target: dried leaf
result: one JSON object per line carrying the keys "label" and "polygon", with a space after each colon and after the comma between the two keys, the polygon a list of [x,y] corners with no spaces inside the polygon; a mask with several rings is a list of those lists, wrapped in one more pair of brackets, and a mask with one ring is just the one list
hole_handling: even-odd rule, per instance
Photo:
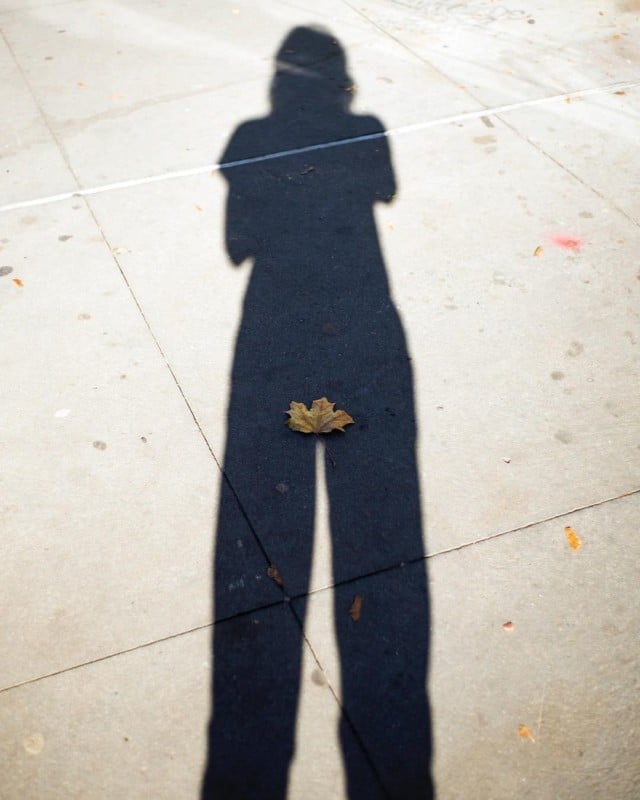
{"label": "dried leaf", "polygon": [[532,742],[536,742],[531,731],[526,725],[520,725],[518,728],[518,736],[522,738],[528,739]]}
{"label": "dried leaf", "polygon": [[508,621],[504,623],[503,623],[502,627],[505,631],[512,632],[515,630],[515,626],[513,622],[512,621]]}
{"label": "dried leaf", "polygon": [[349,414],[342,410],[334,411],[335,403],[330,402],[324,397],[313,401],[310,411],[304,403],[290,402],[290,410],[286,412],[290,418],[286,423],[290,429],[304,433],[328,433],[334,430],[344,431],[344,426],[355,422]]}
{"label": "dried leaf", "polygon": [[540,245],[535,248],[533,255],[536,257],[540,256],[543,252],[544,248]]}
{"label": "dried leaf", "polygon": [[22,288],[24,285],[23,281],[19,278],[14,278],[12,280],[16,286]]}
{"label": "dried leaf", "polygon": [[194,204],[195,209],[201,212],[204,210],[202,206],[198,204]]}
{"label": "dried leaf", "polygon": [[621,90],[619,91],[615,91],[614,94],[620,96],[625,96],[626,94],[626,92]]}
{"label": "dried leaf", "polygon": [[77,86],[80,88],[86,88],[86,84],[82,82],[77,82]]}
{"label": "dried leaf", "polygon": [[271,565],[267,570],[267,574],[278,586],[283,587],[284,583],[278,569],[275,565]]}
{"label": "dried leaf", "polygon": [[565,533],[570,546],[574,550],[578,550],[582,546],[582,542],[580,538],[576,533],[570,526],[565,526]]}
{"label": "dried leaf", "polygon": [[363,599],[361,595],[355,595],[351,606],[349,612],[351,619],[355,622],[359,621],[361,615],[362,605]]}

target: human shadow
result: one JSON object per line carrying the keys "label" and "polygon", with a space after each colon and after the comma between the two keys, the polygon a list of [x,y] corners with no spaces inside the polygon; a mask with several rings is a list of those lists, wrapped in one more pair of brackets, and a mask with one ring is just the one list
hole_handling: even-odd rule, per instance
{"label": "human shadow", "polygon": [[[214,598],[216,620],[213,648],[213,695],[208,761],[202,785],[202,800],[284,800],[293,753],[303,642],[299,628],[305,617],[316,507],[316,437],[293,432],[285,426],[283,412],[292,400],[308,403],[325,395],[356,419],[345,433],[331,433],[324,462],[328,489],[342,708],[340,734],[348,795],[351,800],[379,797],[428,800],[434,796],[430,777],[431,733],[426,686],[429,639],[429,611],[415,447],[416,427],[411,365],[401,321],[392,299],[373,213],[376,202],[392,203],[396,188],[384,127],[377,118],[349,112],[354,89],[340,44],[325,30],[301,26],[291,31],[277,53],[269,116],[243,123],[235,130],[221,159],[228,188],[225,243],[233,265],[253,262],[233,362],[224,469],[215,545]],[[362,597],[361,617],[355,622],[348,611],[356,593]],[[268,564],[277,565],[283,587],[265,577]],[[256,539],[246,539],[247,521]],[[312,147],[339,141],[340,146]]]}

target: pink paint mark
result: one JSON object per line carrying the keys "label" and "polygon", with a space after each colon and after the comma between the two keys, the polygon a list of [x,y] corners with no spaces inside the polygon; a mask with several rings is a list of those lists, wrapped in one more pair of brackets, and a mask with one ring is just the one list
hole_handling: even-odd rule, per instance
{"label": "pink paint mark", "polygon": [[553,234],[549,237],[551,242],[557,246],[567,249],[576,251],[581,249],[582,245],[582,239],[578,236],[563,234]]}

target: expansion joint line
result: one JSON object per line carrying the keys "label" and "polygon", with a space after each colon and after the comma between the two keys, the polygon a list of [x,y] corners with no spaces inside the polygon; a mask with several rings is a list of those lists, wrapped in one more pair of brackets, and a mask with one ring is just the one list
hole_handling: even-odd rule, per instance
{"label": "expansion joint line", "polygon": [[531,100],[527,100],[493,107],[482,107],[475,110],[410,124],[393,128],[383,131],[264,154],[224,163],[211,163],[196,167],[127,180],[86,188],[80,188],[58,194],[7,204],[0,206],[0,213],[46,205],[79,197],[88,197],[109,192],[157,183],[175,179],[196,176],[265,162],[384,138],[391,138],[405,134],[423,131],[428,129],[467,121],[484,117],[497,116],[524,109],[564,102],[568,99],[577,99],[640,88],[640,80],[606,85]]}

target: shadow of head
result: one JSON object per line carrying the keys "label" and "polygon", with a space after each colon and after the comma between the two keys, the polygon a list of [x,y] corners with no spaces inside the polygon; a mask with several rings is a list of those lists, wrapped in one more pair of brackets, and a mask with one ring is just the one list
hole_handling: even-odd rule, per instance
{"label": "shadow of head", "polygon": [[286,36],[275,56],[275,70],[270,92],[273,111],[289,109],[292,104],[302,111],[320,106],[327,108],[333,107],[337,110],[347,111],[352,100],[353,82],[347,71],[346,55],[338,40],[325,29],[318,27],[297,27]]}

